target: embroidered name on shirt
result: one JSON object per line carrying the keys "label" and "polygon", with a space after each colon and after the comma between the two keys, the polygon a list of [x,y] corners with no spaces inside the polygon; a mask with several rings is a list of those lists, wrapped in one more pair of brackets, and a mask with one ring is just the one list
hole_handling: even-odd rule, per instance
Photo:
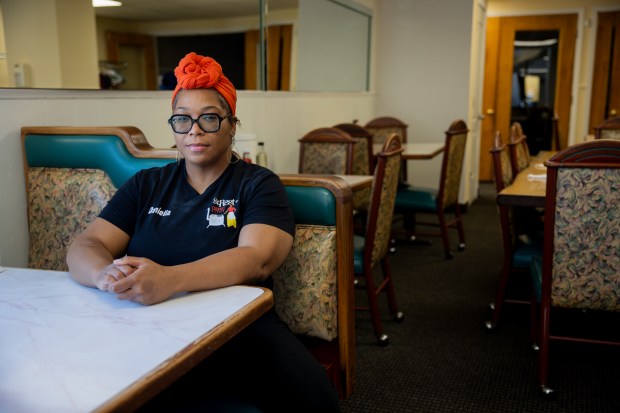
{"label": "embroidered name on shirt", "polygon": [[148,214],[156,214],[163,217],[163,216],[167,216],[171,215],[171,211],[169,210],[163,210],[159,207],[151,207],[148,212]]}

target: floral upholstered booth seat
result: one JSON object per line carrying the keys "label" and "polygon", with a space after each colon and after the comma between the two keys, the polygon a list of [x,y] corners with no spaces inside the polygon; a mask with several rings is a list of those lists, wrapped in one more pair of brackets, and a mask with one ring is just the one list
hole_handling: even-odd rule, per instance
{"label": "floral upholstered booth seat", "polygon": [[299,335],[327,370],[342,398],[349,397],[353,388],[355,335],[354,328],[352,200],[351,189],[345,181],[335,176],[303,174],[299,175],[279,175],[286,188],[296,223],[296,233],[292,250],[283,264],[273,275],[275,308],[279,315],[295,333]]}
{"label": "floral upholstered booth seat", "polygon": [[152,148],[138,129],[131,127],[24,127],[21,132],[24,157],[28,212],[29,240],[29,267],[34,268],[67,271],[65,259],[68,247],[72,241],[99,213],[117,189],[121,185],[138,170],[166,164],[175,160],[176,152],[172,150]]}

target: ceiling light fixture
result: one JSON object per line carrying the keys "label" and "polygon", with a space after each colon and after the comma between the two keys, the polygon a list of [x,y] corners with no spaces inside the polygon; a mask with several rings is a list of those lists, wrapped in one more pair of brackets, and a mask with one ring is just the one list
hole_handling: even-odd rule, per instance
{"label": "ceiling light fixture", "polygon": [[95,7],[110,7],[121,6],[123,2],[112,0],[92,0],[92,6]]}

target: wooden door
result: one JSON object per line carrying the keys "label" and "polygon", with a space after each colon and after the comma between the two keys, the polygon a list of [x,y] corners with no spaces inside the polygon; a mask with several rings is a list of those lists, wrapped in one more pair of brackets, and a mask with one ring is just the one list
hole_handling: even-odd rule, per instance
{"label": "wooden door", "polygon": [[155,44],[154,37],[147,35],[132,33],[127,33],[107,32],[106,36],[108,60],[112,62],[125,63],[126,67],[122,74],[130,82],[124,85],[120,85],[119,89],[157,90],[155,54]]}
{"label": "wooden door", "polygon": [[514,45],[516,31],[558,31],[558,51],[554,98],[554,108],[559,118],[559,127],[562,148],[567,146],[573,76],[573,67],[577,28],[577,14],[559,15],[524,16],[512,17],[496,17],[487,19],[487,32],[484,89],[483,96],[483,113],[485,117],[482,123],[479,174],[480,181],[490,181],[492,177],[492,169],[490,153],[495,132],[498,130],[506,143],[509,136],[512,106],[511,104]]}
{"label": "wooden door", "polygon": [[598,22],[593,74],[591,104],[590,109],[589,134],[594,134],[594,126],[609,118],[620,115],[620,11],[614,12],[602,12],[598,14]]}
{"label": "wooden door", "polygon": [[[266,44],[266,90],[290,90],[290,79],[292,36],[292,25],[279,25],[267,27]],[[246,89],[251,90],[260,88],[260,74],[258,70],[260,47],[260,34],[258,30],[253,30],[245,32],[245,79]]]}

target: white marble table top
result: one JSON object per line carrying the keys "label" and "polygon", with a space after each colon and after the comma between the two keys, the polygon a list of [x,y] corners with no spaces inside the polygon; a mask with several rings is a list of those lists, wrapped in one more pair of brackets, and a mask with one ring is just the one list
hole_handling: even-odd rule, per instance
{"label": "white marble table top", "polygon": [[0,274],[0,412],[86,412],[94,410],[127,387],[157,369],[178,354],[264,293],[260,288],[238,286],[178,296],[156,305],[147,306],[119,300],[112,294],[81,286],[72,280],[66,272],[5,268]]}

